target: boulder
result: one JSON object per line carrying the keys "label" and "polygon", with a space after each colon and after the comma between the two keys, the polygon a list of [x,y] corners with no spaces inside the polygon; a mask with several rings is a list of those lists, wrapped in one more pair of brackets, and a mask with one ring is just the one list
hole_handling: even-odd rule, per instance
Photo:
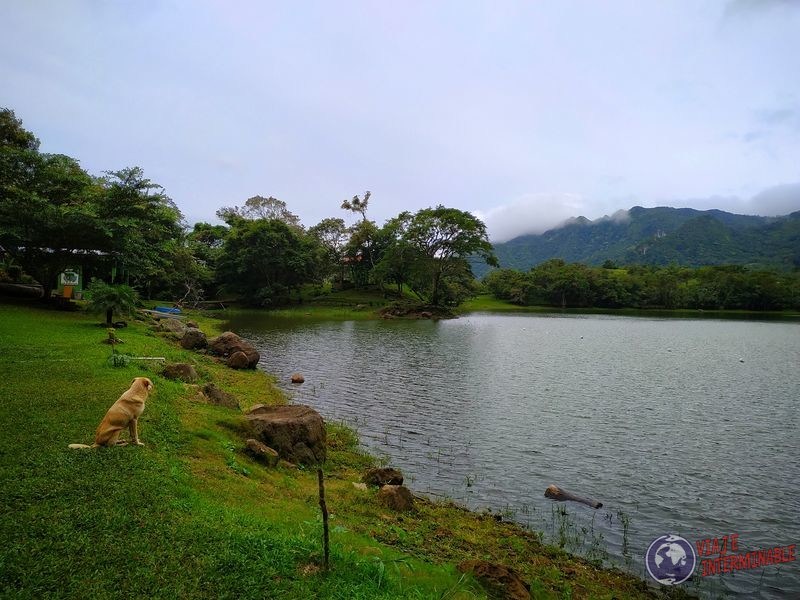
{"label": "boulder", "polygon": [[468,560],[461,563],[457,566],[458,570],[465,573],[470,573],[488,590],[489,596],[511,600],[527,600],[531,598],[529,586],[514,569],[482,560]]}
{"label": "boulder", "polygon": [[185,331],[181,339],[181,346],[185,349],[191,350],[205,348],[208,344],[206,336],[202,331],[196,328],[188,327]]}
{"label": "boulder", "polygon": [[226,332],[209,341],[209,352],[214,355],[227,359],[237,352],[241,352],[245,354],[248,368],[254,368],[257,366],[260,356],[258,352],[253,345],[232,332]]}
{"label": "boulder", "polygon": [[192,365],[185,363],[173,363],[165,365],[161,375],[168,379],[182,381],[188,383],[195,383],[198,379],[198,375],[195,369]]}
{"label": "boulder", "polygon": [[377,497],[379,502],[383,505],[392,510],[400,512],[408,511],[413,508],[413,498],[410,491],[407,487],[400,485],[384,485],[379,491]]}
{"label": "boulder", "polygon": [[316,464],[324,462],[326,455],[326,434],[323,420],[320,414],[310,407],[303,405],[270,406],[256,405],[248,413],[246,417],[258,440],[278,451],[281,458],[294,463],[307,464]]}
{"label": "boulder", "polygon": [[380,487],[386,485],[390,485],[399,486],[403,484],[403,475],[401,471],[393,468],[370,468],[363,476],[362,481],[367,484]]}
{"label": "boulder", "polygon": [[298,373],[294,373],[291,377],[291,382],[296,384],[300,384],[304,383],[305,380],[302,374]]}
{"label": "boulder", "polygon": [[179,339],[182,338],[187,328],[180,320],[171,318],[160,319],[158,323],[158,330],[165,331],[175,334]]}
{"label": "boulder", "polygon": [[244,352],[240,351],[235,351],[226,361],[227,366],[234,369],[245,369],[250,367],[249,360],[247,356]]}
{"label": "boulder", "polygon": [[246,440],[246,452],[257,461],[270,467],[274,467],[278,464],[279,458],[278,452],[259,441],[251,438]]}
{"label": "boulder", "polygon": [[207,383],[202,389],[204,396],[213,404],[223,406],[234,409],[240,409],[239,404],[234,396],[222,390],[212,383]]}

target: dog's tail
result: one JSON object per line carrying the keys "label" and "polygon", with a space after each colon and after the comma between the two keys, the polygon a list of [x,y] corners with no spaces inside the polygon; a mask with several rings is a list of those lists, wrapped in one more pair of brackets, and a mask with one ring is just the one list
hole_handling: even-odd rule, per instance
{"label": "dog's tail", "polygon": [[84,444],[74,443],[75,444],[70,444],[69,443],[68,448],[73,449],[89,449],[93,447],[94,446]]}

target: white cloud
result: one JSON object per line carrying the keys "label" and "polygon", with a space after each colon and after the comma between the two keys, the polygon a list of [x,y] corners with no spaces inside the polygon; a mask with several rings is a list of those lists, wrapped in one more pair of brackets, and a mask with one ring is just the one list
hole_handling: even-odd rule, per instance
{"label": "white cloud", "polygon": [[593,207],[582,195],[570,193],[537,193],[526,194],[508,203],[494,207],[486,211],[472,211],[486,224],[490,239],[497,243],[509,240],[520,235],[543,232],[563,224],[567,219],[578,216],[597,216],[586,214],[596,212],[597,206]]}

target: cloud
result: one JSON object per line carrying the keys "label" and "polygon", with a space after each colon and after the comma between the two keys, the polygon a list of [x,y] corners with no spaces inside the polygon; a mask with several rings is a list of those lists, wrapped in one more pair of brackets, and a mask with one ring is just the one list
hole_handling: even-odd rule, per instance
{"label": "cloud", "polygon": [[[485,211],[471,211],[485,223],[492,243],[501,243],[522,235],[537,234],[577,221],[581,217],[587,218],[586,224],[596,224],[610,220],[621,223],[629,221],[629,209],[616,207],[616,211],[607,207],[604,214],[598,201],[588,199],[579,194],[561,193],[539,193],[524,195],[509,203],[497,206]],[[697,198],[662,200],[655,202],[638,202],[642,207],[663,206],[693,208],[699,210],[717,209],[738,214],[747,214],[763,216],[782,216],[800,210],[800,182],[776,185],[765,189],[750,198],[717,195]]]}
{"label": "cloud", "polygon": [[581,215],[586,215],[587,211],[597,211],[581,194],[563,193],[536,193],[523,195],[509,203],[497,206],[485,211],[472,211],[486,224],[490,239],[497,243],[509,240],[524,234],[537,234],[559,226],[569,219]]}
{"label": "cloud", "polygon": [[744,18],[763,13],[770,12],[776,9],[793,9],[800,8],[800,4],[795,0],[729,0],[725,7],[724,15],[728,18],[735,18],[740,17]]}
{"label": "cloud", "polygon": [[756,195],[747,203],[756,214],[767,216],[774,216],[785,215],[795,211],[800,210],[800,182],[796,183],[777,185],[766,189]]}
{"label": "cloud", "polygon": [[783,108],[779,109],[772,109],[756,111],[756,118],[763,123],[770,125],[781,125],[786,123],[790,123],[798,119],[798,111],[794,108]]}

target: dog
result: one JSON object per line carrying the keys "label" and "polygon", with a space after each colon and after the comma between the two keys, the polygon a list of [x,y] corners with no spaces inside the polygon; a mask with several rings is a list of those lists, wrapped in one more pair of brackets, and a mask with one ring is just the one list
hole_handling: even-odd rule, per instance
{"label": "dog", "polygon": [[138,438],[138,419],[144,411],[145,402],[154,386],[151,380],[145,377],[136,377],[131,385],[109,409],[96,431],[94,444],[90,445],[82,444],[69,444],[69,448],[74,449],[93,448],[102,446],[107,447],[119,445],[127,445],[127,441],[118,440],[122,432],[126,427],[130,433],[130,442],[138,446],[145,446]]}

